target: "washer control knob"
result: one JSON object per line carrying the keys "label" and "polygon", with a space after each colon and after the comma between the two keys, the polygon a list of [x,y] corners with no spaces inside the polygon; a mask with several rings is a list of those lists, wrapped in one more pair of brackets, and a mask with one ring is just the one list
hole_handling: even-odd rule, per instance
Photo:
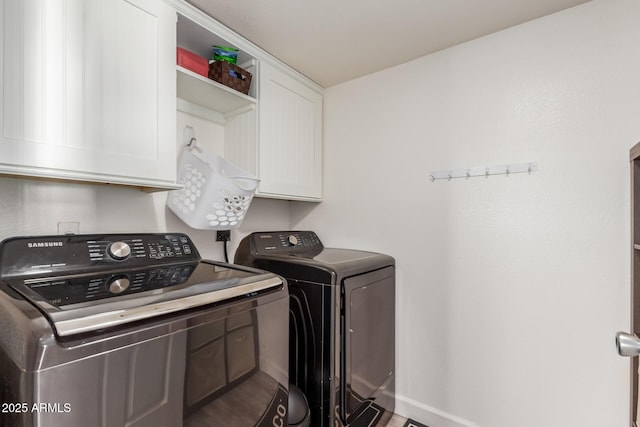
{"label": "washer control knob", "polygon": [[298,244],[298,238],[294,235],[289,235],[287,239],[289,246],[297,246]]}
{"label": "washer control knob", "polygon": [[126,277],[119,277],[114,279],[109,283],[108,287],[109,291],[113,294],[118,294],[126,290],[127,290],[130,285],[130,280]]}
{"label": "washer control knob", "polygon": [[123,260],[129,257],[131,250],[130,246],[127,243],[120,241],[111,244],[108,249],[108,255],[117,260]]}

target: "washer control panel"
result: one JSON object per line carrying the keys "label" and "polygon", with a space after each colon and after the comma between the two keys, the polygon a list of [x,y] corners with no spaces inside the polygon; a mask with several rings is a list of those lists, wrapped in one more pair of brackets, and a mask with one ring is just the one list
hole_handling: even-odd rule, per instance
{"label": "washer control panel", "polygon": [[[55,236],[18,237],[5,240],[0,245],[0,275],[3,279],[19,276],[52,276],[80,272],[85,273],[97,270],[144,268],[171,263],[196,262],[200,260],[200,256],[191,239],[185,234],[164,234],[61,235]],[[129,284],[123,280],[113,283],[113,293],[128,288]]]}
{"label": "washer control panel", "polygon": [[281,231],[279,232],[269,232],[253,233],[251,236],[253,252],[257,254],[294,254],[303,255],[309,253],[317,253],[325,248],[314,231]]}

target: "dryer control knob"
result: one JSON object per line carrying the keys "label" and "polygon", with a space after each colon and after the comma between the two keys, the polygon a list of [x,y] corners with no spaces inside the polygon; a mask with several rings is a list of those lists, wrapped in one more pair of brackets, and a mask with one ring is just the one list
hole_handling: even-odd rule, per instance
{"label": "dryer control knob", "polygon": [[127,243],[119,241],[120,242],[115,242],[110,245],[108,249],[108,255],[117,260],[123,260],[129,257],[131,250],[130,246]]}
{"label": "dryer control knob", "polygon": [[289,235],[287,239],[289,246],[297,246],[298,244],[298,238],[294,235]]}
{"label": "dryer control knob", "polygon": [[111,281],[108,286],[109,291],[114,294],[118,294],[124,291],[128,288],[130,284],[130,280],[128,278],[124,277],[120,277]]}

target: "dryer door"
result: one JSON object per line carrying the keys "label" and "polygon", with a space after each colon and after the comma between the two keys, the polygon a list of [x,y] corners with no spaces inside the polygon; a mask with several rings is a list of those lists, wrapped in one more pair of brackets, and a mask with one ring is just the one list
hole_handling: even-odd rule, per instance
{"label": "dryer door", "polygon": [[385,411],[393,411],[394,407],[395,330],[395,267],[387,267],[383,269],[345,279],[342,284],[344,295],[342,334],[343,345],[342,374],[343,381],[340,393],[340,412],[343,420],[350,424],[357,418],[366,418],[368,422],[363,425],[375,425]]}

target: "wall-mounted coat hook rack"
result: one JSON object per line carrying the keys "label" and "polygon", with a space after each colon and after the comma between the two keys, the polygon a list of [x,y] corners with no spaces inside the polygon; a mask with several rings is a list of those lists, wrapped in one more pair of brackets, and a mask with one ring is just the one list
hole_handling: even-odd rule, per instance
{"label": "wall-mounted coat hook rack", "polygon": [[482,176],[487,177],[491,175],[508,175],[518,173],[531,173],[537,171],[538,166],[536,162],[529,162],[525,163],[513,163],[490,166],[473,167],[464,169],[448,170],[435,171],[431,173],[431,181],[442,180],[450,180],[458,178],[465,178],[478,177]]}

